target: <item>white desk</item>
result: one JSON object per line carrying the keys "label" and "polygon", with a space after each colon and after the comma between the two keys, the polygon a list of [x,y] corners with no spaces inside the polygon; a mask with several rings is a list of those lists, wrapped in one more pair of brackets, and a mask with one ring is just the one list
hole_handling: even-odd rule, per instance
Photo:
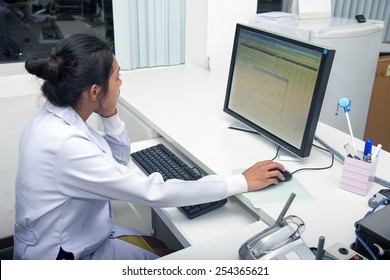
{"label": "white desk", "polygon": [[[226,128],[234,120],[222,111],[226,86],[226,81],[205,70],[189,66],[176,66],[178,67],[160,68],[126,72],[122,74],[121,98],[125,105],[148,125],[155,130],[167,141],[207,173],[214,174],[228,175],[234,170],[248,167],[257,161],[273,158],[276,151],[274,144],[258,135],[232,130]],[[319,236],[325,236],[325,248],[337,242],[341,242],[348,246],[355,240],[354,231],[354,223],[365,215],[369,209],[367,199],[383,187],[375,184],[367,196],[363,197],[340,189],[339,184],[342,171],[342,163],[336,159],[334,165],[331,169],[319,171],[302,171],[293,175],[313,197],[315,201],[304,203],[293,203],[288,213],[299,216],[307,224],[303,237],[308,246],[317,246]],[[187,220],[176,208],[156,209],[158,214],[184,246],[196,245],[194,250],[204,245],[204,258],[208,258],[211,244],[218,240],[223,243],[233,239],[241,229],[249,234],[240,235],[241,239],[236,237],[240,244],[255,233],[251,231],[256,220],[244,210],[240,211],[237,203],[232,202],[220,210],[192,220]],[[319,122],[316,134],[330,145],[344,154],[343,145],[350,141],[349,135]],[[331,158],[329,154],[313,147],[311,156],[302,162],[282,162],[290,172],[303,167],[323,167],[329,165]],[[390,164],[390,154],[382,151],[376,175],[389,180],[386,165]],[[261,208],[265,212],[264,221],[269,222],[271,218],[276,219],[283,205]],[[362,141],[356,140],[359,149],[363,148]],[[266,227],[259,222],[258,229]],[[340,122],[347,122],[340,117]]]}
{"label": "white desk", "polygon": [[[220,239],[226,234],[255,223],[257,228],[265,229],[268,226],[263,222],[258,220],[246,210],[242,208],[241,204],[234,198],[229,198],[229,202],[220,208],[212,211],[195,219],[190,220],[179,211],[177,207],[160,209],[153,209],[172,232],[181,244],[185,247],[191,246],[195,244],[200,244],[211,239]],[[157,138],[149,140],[137,142],[132,144],[132,151],[139,150],[159,143],[163,143],[178,155],[181,156],[180,151],[177,150],[172,146],[163,138]],[[190,166],[195,166],[183,157],[181,158]],[[134,167],[135,163],[131,162],[129,167]]]}

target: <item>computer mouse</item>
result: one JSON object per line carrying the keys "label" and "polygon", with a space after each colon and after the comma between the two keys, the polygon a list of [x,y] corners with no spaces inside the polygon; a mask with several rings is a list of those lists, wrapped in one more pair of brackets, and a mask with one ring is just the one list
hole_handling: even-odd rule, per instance
{"label": "computer mouse", "polygon": [[285,179],[286,180],[282,180],[278,177],[274,177],[279,181],[277,182],[286,182],[291,180],[292,178],[292,173],[291,173],[288,171],[287,170],[283,171],[282,171],[278,169],[272,169],[269,171],[279,170],[283,175]]}

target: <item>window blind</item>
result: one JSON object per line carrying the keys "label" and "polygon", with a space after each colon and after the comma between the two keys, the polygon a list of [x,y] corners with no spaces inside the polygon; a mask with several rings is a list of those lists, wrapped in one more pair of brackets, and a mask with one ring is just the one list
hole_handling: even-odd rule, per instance
{"label": "window blind", "polygon": [[115,52],[122,69],[130,70],[139,68],[183,64],[185,60],[185,0],[113,0],[114,16],[115,44]]}

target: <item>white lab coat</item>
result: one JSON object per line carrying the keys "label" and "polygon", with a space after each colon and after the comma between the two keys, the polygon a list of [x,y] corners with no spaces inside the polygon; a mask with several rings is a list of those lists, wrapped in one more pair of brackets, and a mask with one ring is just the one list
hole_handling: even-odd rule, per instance
{"label": "white lab coat", "polygon": [[73,254],[75,259],[152,259],[158,256],[114,238],[121,235],[142,234],[134,229],[119,227],[113,224],[110,200],[122,200],[137,204],[148,205],[154,207],[180,206],[218,200],[233,194],[241,193],[247,189],[245,178],[241,175],[227,178],[215,175],[205,177],[195,182],[186,182],[184,186],[181,180],[171,180],[164,182],[160,174],[155,173],[147,177],[137,168],[130,169],[125,165],[130,159],[130,146],[125,126],[118,115],[102,120],[104,127],[104,133],[100,133],[87,125],[71,107],[58,107],[46,102],[45,106],[36,114],[26,127],[20,141],[19,165],[16,181],[16,203],[15,208],[14,259],[56,259],[60,250]]}

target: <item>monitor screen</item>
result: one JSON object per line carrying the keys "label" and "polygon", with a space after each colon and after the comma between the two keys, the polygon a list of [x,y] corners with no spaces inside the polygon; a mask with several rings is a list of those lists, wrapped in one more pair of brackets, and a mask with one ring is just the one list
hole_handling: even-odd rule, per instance
{"label": "monitor screen", "polygon": [[224,111],[249,127],[300,158],[309,157],[331,68],[335,52],[326,48],[306,42],[298,41],[291,38],[267,32],[257,28],[237,24],[233,47],[230,69],[224,106]]}

